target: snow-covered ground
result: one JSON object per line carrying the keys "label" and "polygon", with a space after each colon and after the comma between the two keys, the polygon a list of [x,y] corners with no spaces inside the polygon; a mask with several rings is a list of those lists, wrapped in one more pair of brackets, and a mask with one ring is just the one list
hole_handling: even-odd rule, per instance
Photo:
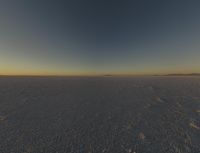
{"label": "snow-covered ground", "polygon": [[51,77],[47,78],[43,77],[0,77],[0,153],[135,153],[200,153],[200,77],[158,77],[153,77],[113,78],[115,77],[90,78],[61,78]]}

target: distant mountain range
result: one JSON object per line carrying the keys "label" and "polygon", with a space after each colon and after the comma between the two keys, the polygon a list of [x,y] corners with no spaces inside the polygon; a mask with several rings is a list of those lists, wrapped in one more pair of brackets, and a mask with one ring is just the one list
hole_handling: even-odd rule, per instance
{"label": "distant mountain range", "polygon": [[105,77],[110,77],[114,76],[110,74],[106,74],[106,75],[103,76]]}
{"label": "distant mountain range", "polygon": [[158,76],[200,76],[200,73],[195,73],[183,74],[179,73],[181,74],[178,73],[177,74],[173,74],[159,75],[155,75]]}

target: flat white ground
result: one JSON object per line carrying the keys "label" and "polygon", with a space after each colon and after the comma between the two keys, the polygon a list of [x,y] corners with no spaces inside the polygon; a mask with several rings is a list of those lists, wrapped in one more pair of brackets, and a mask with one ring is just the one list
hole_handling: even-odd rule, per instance
{"label": "flat white ground", "polygon": [[111,77],[93,78],[44,78],[36,77],[0,77],[0,153],[126,153],[200,153],[200,77],[151,77],[115,78]]}

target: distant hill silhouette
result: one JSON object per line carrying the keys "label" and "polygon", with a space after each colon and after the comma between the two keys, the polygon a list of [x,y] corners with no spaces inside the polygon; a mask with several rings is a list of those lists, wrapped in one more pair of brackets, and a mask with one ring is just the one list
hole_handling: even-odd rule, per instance
{"label": "distant hill silhouette", "polygon": [[190,73],[186,74],[176,73],[175,74],[171,74],[161,75],[154,75],[157,76],[200,76],[200,73]]}
{"label": "distant hill silhouette", "polygon": [[106,75],[103,76],[105,77],[109,77],[114,76],[110,74],[106,74]]}
{"label": "distant hill silhouette", "polygon": [[200,73],[190,73],[188,74],[168,74],[168,76],[200,76]]}

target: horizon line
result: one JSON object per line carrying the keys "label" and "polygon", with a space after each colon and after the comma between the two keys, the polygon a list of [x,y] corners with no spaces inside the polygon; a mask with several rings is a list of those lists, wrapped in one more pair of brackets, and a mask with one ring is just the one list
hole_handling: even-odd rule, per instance
{"label": "horizon line", "polygon": [[129,77],[134,76],[185,76],[196,75],[200,75],[200,73],[195,72],[193,73],[174,73],[158,74],[102,74],[86,75],[67,75],[51,74],[53,75],[49,74],[45,75],[46,74],[0,74],[0,77],[119,77],[128,76],[126,77],[131,76]]}

